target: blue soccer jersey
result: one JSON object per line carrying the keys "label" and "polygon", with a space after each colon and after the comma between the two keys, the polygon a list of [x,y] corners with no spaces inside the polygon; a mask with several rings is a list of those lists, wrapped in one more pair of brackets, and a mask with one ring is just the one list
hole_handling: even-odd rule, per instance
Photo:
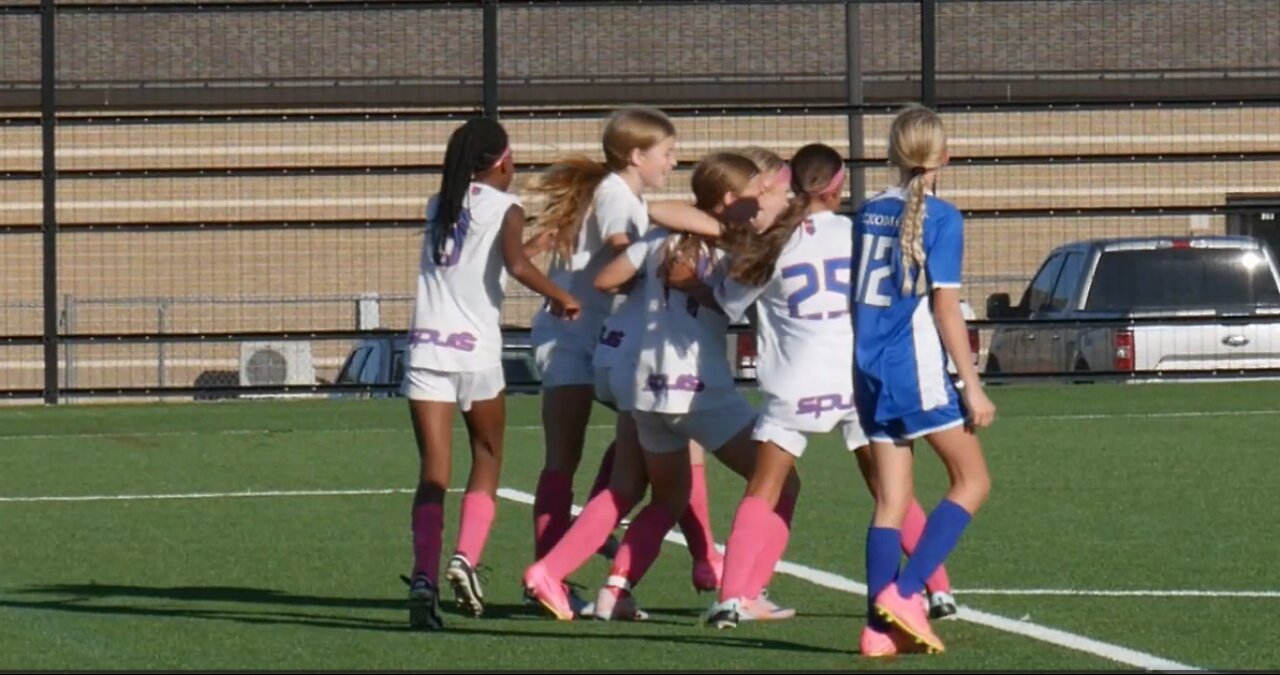
{"label": "blue soccer jersey", "polygon": [[960,287],[963,250],[963,220],[956,207],[931,195],[926,198],[922,242],[926,257],[925,270],[915,283],[927,285],[920,293],[903,289],[904,275],[901,258],[899,228],[907,194],[900,188],[889,188],[862,205],[854,219],[853,261],[856,266],[852,300],[855,332],[855,386],[859,414],[871,440],[907,440],[962,423],[963,417],[947,368],[947,357],[934,323],[929,291],[938,287]]}

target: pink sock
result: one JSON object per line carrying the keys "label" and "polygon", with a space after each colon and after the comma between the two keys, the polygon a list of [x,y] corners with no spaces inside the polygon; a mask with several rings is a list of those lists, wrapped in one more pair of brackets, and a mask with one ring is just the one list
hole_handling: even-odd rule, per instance
{"label": "pink sock", "polygon": [[437,584],[443,532],[443,505],[439,503],[429,502],[414,506],[412,513],[411,525],[414,556],[414,574],[424,572],[433,585]]}
{"label": "pink sock", "polygon": [[632,507],[607,488],[589,501],[559,542],[540,560],[549,574],[556,579],[563,579],[578,569],[600,548],[622,515]]}
{"label": "pink sock", "polygon": [[[901,528],[902,538],[902,549],[909,558],[913,553],[923,533],[927,521],[927,517],[919,502],[913,499],[908,509]],[[926,587],[928,591],[933,592],[940,591],[950,593],[952,588],[944,565],[939,565],[932,575],[926,580]]]}
{"label": "pink sock", "polygon": [[752,568],[748,582],[743,592],[743,597],[756,598],[770,582],[774,574],[777,564],[781,560],[789,541],[792,520],[796,506],[795,498],[784,493],[780,497],[773,513],[778,517],[769,520],[767,535]]}
{"label": "pink sock", "polygon": [[709,515],[709,503],[704,464],[691,465],[691,489],[689,506],[679,520],[681,530],[685,537],[691,558],[695,561],[707,561],[714,553],[714,536],[712,532]]}
{"label": "pink sock", "polygon": [[676,523],[676,518],[668,511],[660,505],[651,503],[639,512],[628,527],[615,559],[611,576],[623,576],[633,587],[637,585],[659,554],[664,537]]}
{"label": "pink sock", "polygon": [[753,569],[766,544],[771,522],[779,519],[765,500],[754,497],[746,497],[741,502],[735,514],[731,531],[727,544],[719,599],[723,601],[743,597],[751,580]]}
{"label": "pink sock", "polygon": [[587,500],[591,500],[607,488],[610,482],[614,461],[616,454],[616,443],[611,443],[603,455],[602,460]]}
{"label": "pink sock", "polygon": [[557,471],[544,470],[540,476],[536,490],[533,512],[534,522],[535,558],[540,559],[558,542],[568,528],[573,497],[572,490],[572,475]]}
{"label": "pink sock", "polygon": [[455,553],[464,556],[473,567],[479,564],[495,516],[496,506],[494,500],[489,494],[482,492],[467,492],[461,501],[461,512]]}

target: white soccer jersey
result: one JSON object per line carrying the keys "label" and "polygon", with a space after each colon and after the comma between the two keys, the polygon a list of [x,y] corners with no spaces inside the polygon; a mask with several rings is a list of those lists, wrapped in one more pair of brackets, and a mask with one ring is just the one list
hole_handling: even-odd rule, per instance
{"label": "white soccer jersey", "polygon": [[757,303],[759,356],[756,370],[759,384],[768,401],[766,414],[786,421],[788,426],[799,431],[825,432],[854,411],[853,382],[853,332],[849,310],[849,290],[851,279],[852,223],[848,218],[829,212],[814,214],[799,225],[782,250],[771,278],[762,286],[752,288],[725,278],[716,288],[716,298],[732,320],[740,320],[753,303]]}
{"label": "white soccer jersey", "polygon": [[[675,239],[664,229],[653,228],[644,238],[630,246],[625,253],[636,268],[644,271],[645,314],[635,381],[635,409],[641,411],[675,414],[712,409],[734,403],[738,395],[728,362],[725,340],[728,319],[720,313],[700,305],[692,298],[679,291],[667,287],[657,272],[666,248]],[[713,283],[718,271],[711,271],[708,283]]]}
{"label": "white soccer jersey", "polygon": [[[517,196],[474,181],[469,187],[452,238],[446,242],[442,264],[436,264],[433,255],[434,246],[430,226],[424,235],[415,308],[411,321],[408,366],[446,372],[467,372],[485,370],[501,365],[502,338],[500,328],[500,308],[504,296],[505,268],[498,240],[505,214],[514,205],[521,204]],[[436,195],[427,206],[427,220],[434,220],[439,201]]]}
{"label": "white soccer jersey", "polygon": [[[644,328],[645,301],[644,282],[645,271],[638,268],[637,278],[624,298],[604,321],[599,332],[593,358],[593,367],[598,368],[608,368],[620,365],[630,367],[639,351],[640,335]],[[630,193],[634,200],[627,207],[627,233],[631,242],[637,242],[647,234],[650,224],[646,205],[641,197]],[[622,216],[622,197],[613,198],[613,203],[619,206],[617,215]]]}
{"label": "white soccer jersey", "polygon": [[612,295],[600,292],[594,286],[595,276],[612,257],[612,252],[604,250],[604,242],[614,235],[627,232],[629,224],[642,218],[647,229],[647,207],[618,174],[612,173],[600,182],[594,194],[592,204],[579,231],[575,250],[568,260],[557,258],[548,273],[549,277],[576,298],[582,304],[579,317],[572,321],[551,315],[546,306],[532,319],[531,338],[536,346],[554,341],[559,346],[583,350],[589,354],[594,350],[602,324],[613,308],[614,300]]}

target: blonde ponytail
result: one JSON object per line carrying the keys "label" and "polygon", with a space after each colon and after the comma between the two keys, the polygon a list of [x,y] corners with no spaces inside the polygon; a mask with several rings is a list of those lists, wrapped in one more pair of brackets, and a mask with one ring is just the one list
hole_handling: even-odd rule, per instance
{"label": "blonde ponytail", "polygon": [[923,285],[919,282],[924,273],[926,255],[923,244],[923,225],[925,213],[925,181],[922,174],[918,173],[911,178],[907,188],[907,197],[901,221],[900,232],[901,265],[903,282],[902,289],[903,293],[912,293],[918,296],[926,292],[927,284]]}

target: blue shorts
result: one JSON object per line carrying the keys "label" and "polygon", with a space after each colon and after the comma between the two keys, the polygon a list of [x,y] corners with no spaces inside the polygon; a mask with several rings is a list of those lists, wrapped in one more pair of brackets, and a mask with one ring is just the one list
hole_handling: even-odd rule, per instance
{"label": "blue shorts", "polygon": [[886,418],[883,414],[877,415],[880,402],[878,392],[865,396],[857,395],[857,406],[860,420],[864,433],[870,441],[875,442],[902,444],[938,432],[963,425],[966,420],[966,415],[955,388],[948,383],[948,401],[941,406],[928,410],[923,410]]}

